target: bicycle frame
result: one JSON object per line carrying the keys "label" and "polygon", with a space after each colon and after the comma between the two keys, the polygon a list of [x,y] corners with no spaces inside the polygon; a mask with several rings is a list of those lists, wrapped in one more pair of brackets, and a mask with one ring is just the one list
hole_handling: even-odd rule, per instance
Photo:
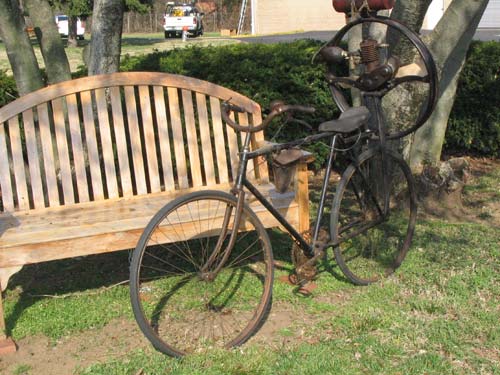
{"label": "bicycle frame", "polygon": [[[238,211],[235,218],[235,228],[239,222],[244,204],[245,194],[245,187],[274,217],[290,234],[295,242],[301,247],[305,255],[309,258],[318,257],[326,247],[339,245],[339,243],[329,242],[325,244],[318,242],[321,225],[320,219],[324,213],[328,184],[332,171],[337,151],[335,147],[340,136],[338,133],[320,133],[289,142],[251,151],[250,149],[251,133],[247,132],[243,145],[243,149],[240,153],[240,160],[236,179],[231,191],[238,199]],[[323,181],[312,239],[312,247],[304,238],[302,234],[298,232],[246,177],[248,161],[258,157],[300,145],[312,143],[330,137],[330,151]],[[376,113],[373,123],[369,125],[369,130],[357,136],[353,136],[343,139],[344,143],[374,138],[382,149],[385,145],[385,131],[381,115],[380,103],[375,99],[373,106]],[[378,204],[370,188],[366,188],[374,200],[381,216],[381,220],[376,220],[369,226],[361,228],[343,239],[343,242],[379,224],[383,221],[386,214]],[[387,191],[387,183],[384,156],[382,151],[382,170],[384,191]],[[365,186],[369,186],[368,181],[364,181]],[[385,203],[384,207],[389,206]]]}

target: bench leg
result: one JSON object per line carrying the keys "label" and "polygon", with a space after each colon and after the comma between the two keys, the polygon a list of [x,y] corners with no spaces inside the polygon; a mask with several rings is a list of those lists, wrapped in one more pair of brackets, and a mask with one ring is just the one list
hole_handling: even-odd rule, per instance
{"label": "bench leg", "polygon": [[1,292],[5,290],[7,286],[9,278],[15,273],[19,271],[23,266],[14,267],[4,268],[0,269],[0,355],[12,353],[16,352],[17,348],[15,342],[11,338],[7,337],[6,333],[6,329],[4,316],[3,303],[3,298]]}
{"label": "bench leg", "polygon": [[299,163],[297,167],[295,184],[296,194],[296,198],[298,203],[299,213],[299,233],[309,232],[310,227],[309,204],[308,174],[308,169],[306,163]]}

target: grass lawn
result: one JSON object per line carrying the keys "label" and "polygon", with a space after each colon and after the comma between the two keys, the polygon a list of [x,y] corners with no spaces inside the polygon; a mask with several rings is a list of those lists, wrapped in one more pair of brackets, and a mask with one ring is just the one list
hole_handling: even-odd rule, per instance
{"label": "grass lawn", "polygon": [[[322,264],[320,277],[316,281],[317,287],[309,298],[298,294],[293,287],[278,281],[274,285],[273,306],[268,322],[244,347],[175,360],[156,353],[144,339],[133,321],[128,294],[128,252],[40,264],[26,267],[13,278],[6,293],[5,307],[8,330],[21,347],[18,353],[0,358],[0,373],[5,374],[166,374],[477,374],[500,374],[500,217],[496,216],[500,207],[500,162],[495,162],[494,167],[481,171],[466,190],[467,222],[448,222],[426,216],[420,216],[411,252],[394,277],[368,287],[356,287],[345,281],[332,261]],[[273,229],[271,233],[273,248],[277,262],[276,279],[290,272],[289,251],[291,244],[287,235]]]}
{"label": "grass lawn", "polygon": [[[237,40],[225,39],[216,38],[220,35],[213,33],[209,33],[200,38],[191,38],[186,42],[182,42],[181,38],[169,39],[165,39],[162,33],[147,34],[145,33],[136,33],[132,34],[124,34],[122,44],[122,55],[133,55],[146,54],[155,51],[161,51],[184,47],[192,45],[223,45],[237,43]],[[89,36],[86,34],[86,40],[79,42],[79,47],[65,47],[72,72],[76,70],[78,66],[83,65],[83,58],[82,56],[84,48],[89,43]],[[0,42],[0,70],[5,70],[10,73],[11,69],[8,61],[4,43]],[[43,59],[38,45],[35,40],[32,40],[35,46],[35,53],[41,67],[44,67]],[[66,43],[66,38],[63,42]]]}

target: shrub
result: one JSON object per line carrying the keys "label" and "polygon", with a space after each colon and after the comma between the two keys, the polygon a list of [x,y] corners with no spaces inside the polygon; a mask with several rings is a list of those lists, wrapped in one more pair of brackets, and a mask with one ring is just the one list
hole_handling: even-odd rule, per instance
{"label": "shrub", "polygon": [[466,64],[463,70],[458,86],[457,95],[450,118],[446,135],[445,148],[449,151],[471,152],[500,157],[500,42],[474,42],[469,50]]}
{"label": "shrub", "polygon": [[4,106],[15,99],[18,95],[15,81],[13,77],[6,74],[5,71],[0,70],[0,107]]}

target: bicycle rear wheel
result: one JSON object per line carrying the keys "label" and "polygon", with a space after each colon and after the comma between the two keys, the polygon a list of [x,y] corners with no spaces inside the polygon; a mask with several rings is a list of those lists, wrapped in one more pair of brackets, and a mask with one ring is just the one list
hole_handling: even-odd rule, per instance
{"label": "bicycle rear wheel", "polygon": [[347,167],[339,183],[333,203],[331,218],[331,237],[334,244],[334,252],[335,258],[344,275],[353,283],[359,285],[367,285],[391,274],[398,268],[404,259],[410,246],[414,231],[417,213],[416,196],[412,174],[407,164],[401,158],[391,151],[378,148],[367,151],[360,156],[357,162]]}
{"label": "bicycle rear wheel", "polygon": [[132,308],[139,327],[156,349],[166,354],[177,357],[218,347],[227,348],[244,343],[258,328],[270,306],[273,278],[273,257],[268,235],[258,218],[247,206],[243,208],[242,216],[233,247],[228,247],[231,236],[235,230],[234,223],[237,201],[233,195],[216,191],[206,191],[189,194],[171,202],[158,212],[145,229],[133,254],[130,283]]}

